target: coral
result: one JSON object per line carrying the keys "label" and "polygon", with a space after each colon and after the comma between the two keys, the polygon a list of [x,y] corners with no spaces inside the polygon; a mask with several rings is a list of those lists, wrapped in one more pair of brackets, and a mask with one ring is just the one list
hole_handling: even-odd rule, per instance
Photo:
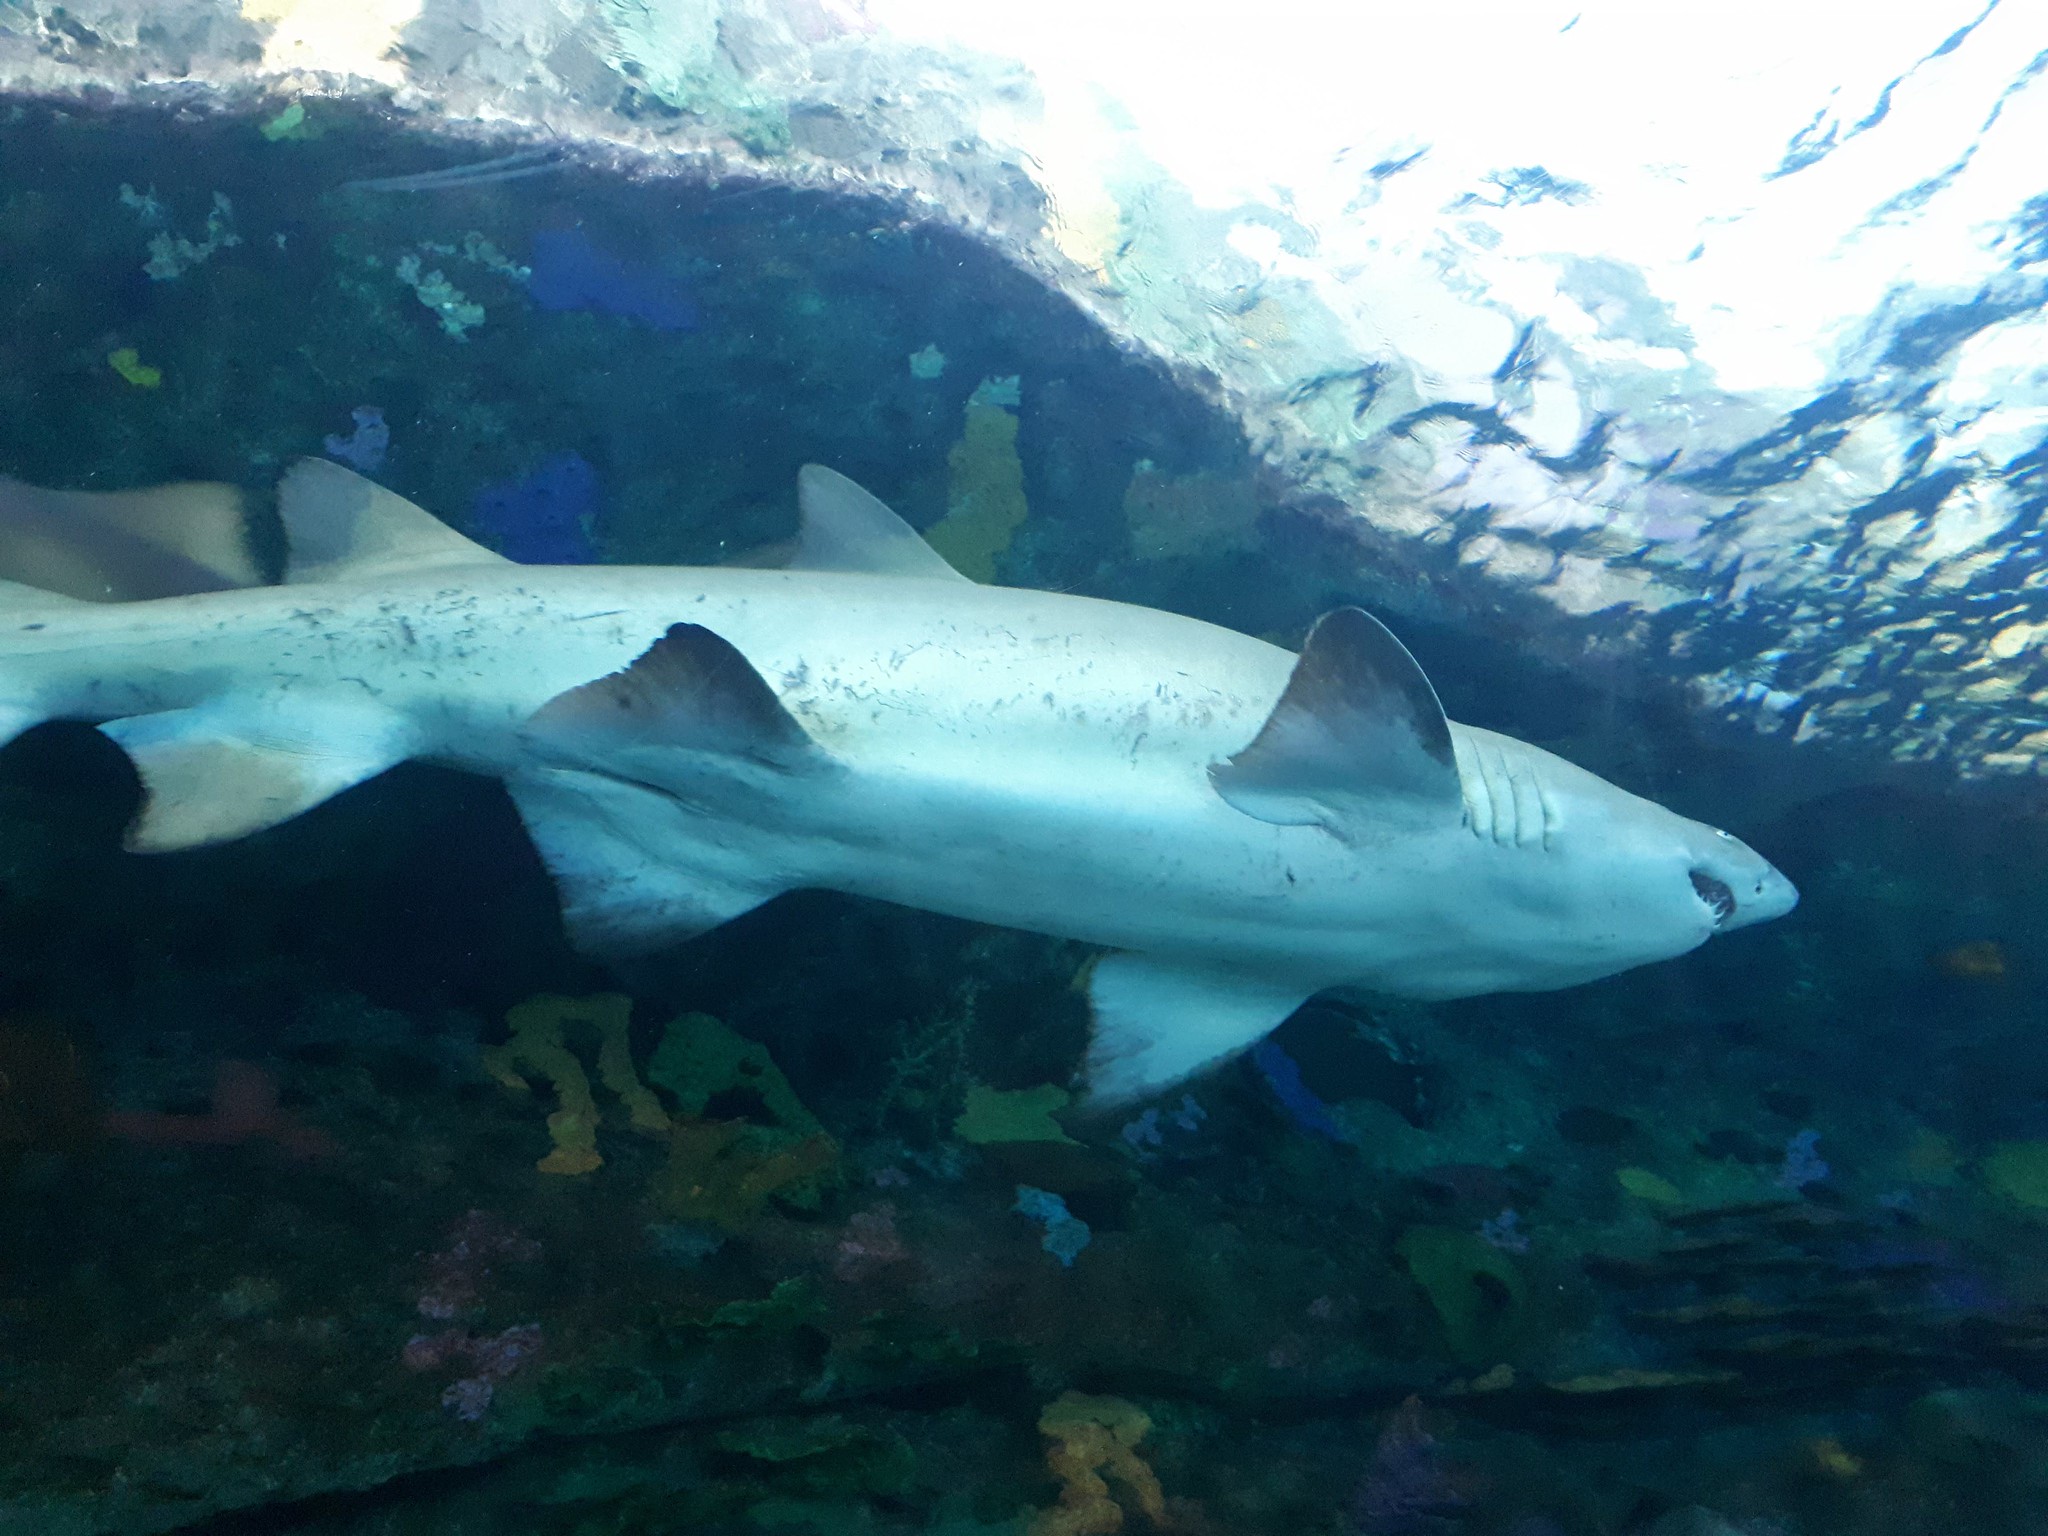
{"label": "coral", "polygon": [[1397,1252],[1435,1310],[1456,1360],[1468,1366],[1489,1365],[1509,1352],[1526,1303],[1526,1287],[1511,1260],[1476,1233],[1435,1226],[1420,1226],[1409,1229],[1397,1243]]}
{"label": "coral", "polygon": [[670,1162],[653,1187],[654,1201],[666,1215],[681,1220],[708,1223],[728,1232],[741,1230],[762,1214],[771,1198],[782,1198],[800,1206],[816,1205],[818,1180],[834,1168],[838,1158],[838,1144],[821,1131],[801,1138],[738,1121],[720,1121],[689,1117],[676,1119],[672,1128]]}
{"label": "coral", "polygon": [[451,1226],[446,1243],[428,1259],[428,1277],[414,1305],[421,1316],[438,1321],[450,1320],[480,1303],[484,1284],[493,1278],[496,1261],[532,1262],[541,1258],[541,1244],[487,1211],[472,1209]]}
{"label": "coral", "polygon": [[835,1249],[833,1269],[841,1280],[863,1281],[903,1263],[909,1258],[896,1225],[896,1207],[885,1201],[872,1209],[853,1213]]}
{"label": "coral", "polygon": [[[149,259],[142,270],[153,281],[173,281],[190,268],[208,261],[217,251],[238,246],[243,242],[233,228],[233,208],[227,196],[215,191],[205,227],[206,239],[201,243],[161,230],[148,240]],[[121,202],[135,211],[145,225],[163,224],[166,214],[153,192],[138,194],[125,182],[120,189]]]}
{"label": "coral", "polygon": [[711,1315],[706,1326],[716,1331],[735,1330],[788,1331],[816,1322],[823,1314],[814,1286],[807,1279],[792,1278],[779,1281],[768,1296],[756,1300],[736,1301],[723,1304]]}
{"label": "coral", "polygon": [[1979,940],[1955,945],[1936,952],[1929,958],[1933,968],[1947,978],[1968,982],[1993,983],[2005,980],[2009,970],[2007,956],[2002,946],[1995,941]]}
{"label": "coral", "polygon": [[1630,1166],[1617,1171],[1616,1180],[1627,1193],[1652,1205],[1674,1206],[1684,1204],[1684,1197],[1678,1187],[1654,1172],[1640,1167]]}
{"label": "coral", "polygon": [[259,133],[267,142],[303,141],[318,137],[318,130],[308,123],[305,107],[302,102],[293,102],[259,125]]}
{"label": "coral", "polygon": [[[681,1110],[670,1133],[671,1157],[653,1192],[657,1206],[671,1218],[711,1223],[726,1231],[737,1231],[761,1215],[772,1198],[807,1209],[818,1204],[823,1178],[834,1169],[840,1153],[836,1142],[802,1103],[764,1047],[737,1034],[713,1016],[693,1013],[672,1020],[647,1069],[647,1079],[673,1095]],[[708,1110],[737,1100],[747,1113],[757,1112],[773,1123],[759,1124],[740,1118],[710,1118]]]}
{"label": "coral", "polygon": [[1401,1404],[1378,1437],[1370,1465],[1354,1493],[1346,1527],[1351,1536],[1418,1536],[1449,1529],[1469,1502],[1448,1473],[1437,1441],[1424,1426],[1420,1400],[1412,1395]]}
{"label": "coral", "polygon": [[202,1115],[160,1113],[151,1111],[113,1111],[101,1123],[110,1136],[157,1145],[238,1145],[254,1140],[270,1140],[295,1157],[325,1157],[339,1150],[332,1137],[318,1128],[307,1126],[280,1108],[275,1079],[261,1067],[247,1061],[225,1060],[218,1064],[210,1111]]}
{"label": "coral", "polygon": [[949,452],[948,513],[925,533],[926,541],[963,574],[976,581],[993,582],[997,557],[1007,550],[1016,530],[1028,517],[1021,462],[1017,449],[1018,418],[1011,408],[1018,400],[1017,379],[985,379],[968,401],[962,435]]}
{"label": "coral", "polygon": [[1088,1246],[1092,1235],[1087,1223],[1072,1215],[1061,1195],[1020,1183],[1012,1210],[1039,1223],[1045,1228],[1040,1247],[1056,1258],[1063,1267],[1071,1267],[1079,1253]]}
{"label": "coral", "polygon": [[1276,1096],[1297,1124],[1315,1134],[1336,1142],[1348,1141],[1347,1133],[1335,1119],[1329,1106],[1305,1085],[1299,1065],[1273,1038],[1267,1037],[1254,1047],[1251,1057]]}
{"label": "coral", "polygon": [[374,406],[358,406],[351,412],[355,430],[347,437],[329,433],[324,439],[324,453],[365,474],[371,474],[381,467],[389,447],[391,434],[381,409]]}
{"label": "coral", "polygon": [[694,331],[701,321],[697,303],[680,282],[647,263],[628,262],[597,247],[579,227],[539,231],[533,239],[527,289],[537,309],[554,312],[587,310],[632,320],[660,332]]}
{"label": "coral", "polygon": [[598,516],[600,487],[596,470],[581,455],[571,451],[550,455],[520,479],[493,483],[477,493],[471,513],[478,531],[505,557],[526,564],[589,564],[596,556],[589,529]]}
{"label": "coral", "polygon": [[1807,1185],[1827,1181],[1831,1171],[1827,1162],[1818,1153],[1819,1132],[1806,1128],[1790,1138],[1785,1146],[1781,1168],[1776,1180],[1779,1187],[1791,1191],[1803,1190]]}
{"label": "coral", "polygon": [[537,1323],[510,1327],[495,1335],[479,1336],[455,1328],[431,1335],[415,1335],[404,1347],[400,1359],[407,1369],[417,1372],[436,1370],[452,1364],[467,1365],[469,1374],[449,1385],[441,1394],[442,1407],[464,1422],[476,1422],[484,1416],[494,1399],[497,1384],[509,1378],[541,1352],[543,1331]]}
{"label": "coral", "polygon": [[576,1022],[593,1026],[599,1034],[598,1068],[601,1081],[626,1105],[633,1128],[649,1135],[667,1135],[670,1121],[653,1094],[639,1081],[632,1066],[628,1031],[632,1000],[620,994],[598,994],[583,999],[544,994],[517,1006],[506,1014],[512,1040],[483,1052],[483,1064],[492,1077],[518,1093],[531,1091],[522,1067],[545,1078],[554,1090],[559,1106],[546,1121],[555,1148],[536,1165],[543,1172],[572,1176],[594,1171],[603,1161],[596,1148],[596,1129],[602,1121],[582,1064],[564,1043],[563,1026]]}
{"label": "coral", "polygon": [[704,1116],[713,1099],[736,1090],[752,1096],[777,1126],[801,1136],[823,1134],[823,1127],[802,1103],[764,1047],[743,1037],[710,1015],[690,1012],[671,1022],[647,1067],[647,1080],[671,1093],[686,1116]]}
{"label": "coral", "polygon": [[2034,1210],[2048,1211],[2048,1140],[2002,1142],[1984,1159],[1981,1170],[1985,1182],[1991,1189],[2023,1207]]}
{"label": "coral", "polygon": [[1168,1516],[1159,1480],[1135,1449],[1152,1427],[1149,1417],[1134,1405],[1117,1397],[1086,1395],[1069,1391],[1046,1407],[1039,1418],[1039,1431],[1052,1442],[1045,1451],[1047,1469],[1062,1486],[1058,1504],[1033,1516],[1028,1536],[1095,1536],[1123,1529],[1125,1510],[1112,1495],[1107,1478],[1116,1478],[1154,1527],[1167,1528]]}
{"label": "coral", "polygon": [[139,388],[153,390],[161,387],[163,376],[159,368],[142,363],[137,348],[123,347],[108,352],[106,360],[110,368],[130,385]]}
{"label": "coral", "polygon": [[486,312],[482,306],[469,300],[439,269],[424,272],[418,255],[410,253],[399,259],[395,270],[399,279],[413,289],[420,303],[436,312],[443,332],[458,341],[465,340],[467,331],[479,327],[485,322]]}
{"label": "coral", "polygon": [[1071,1094],[1054,1084],[1043,1084],[1029,1089],[1002,1091],[976,1083],[967,1089],[963,1111],[953,1122],[954,1135],[976,1145],[1023,1142],[1052,1142],[1077,1145],[1052,1117],[1071,1102]]}

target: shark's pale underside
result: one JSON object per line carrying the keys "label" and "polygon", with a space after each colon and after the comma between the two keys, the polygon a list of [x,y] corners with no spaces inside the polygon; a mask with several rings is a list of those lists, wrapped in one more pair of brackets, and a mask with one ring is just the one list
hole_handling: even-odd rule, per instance
{"label": "shark's pale underside", "polygon": [[1521,741],[1448,721],[1414,659],[1376,620],[1353,608],[1325,615],[1299,655],[1208,623],[1111,601],[970,584],[875,499],[828,469],[803,472],[798,553],[785,569],[515,566],[338,464],[302,461],[278,492],[290,559],[281,585],[258,584],[231,494],[202,486],[108,498],[0,486],[0,679],[0,740],[52,717],[93,720],[134,759],[146,793],[129,845],[164,851],[231,839],[280,822],[405,759],[425,759],[503,778],[556,880],[571,936],[595,953],[647,952],[709,929],[793,887],[826,888],[1086,941],[1108,951],[1086,974],[1096,1024],[1085,1074],[1099,1101],[1143,1095],[1255,1041],[1313,993],[1340,983],[1424,999],[1563,987],[1689,950],[1713,934],[1787,912],[1793,886],[1751,849]]}

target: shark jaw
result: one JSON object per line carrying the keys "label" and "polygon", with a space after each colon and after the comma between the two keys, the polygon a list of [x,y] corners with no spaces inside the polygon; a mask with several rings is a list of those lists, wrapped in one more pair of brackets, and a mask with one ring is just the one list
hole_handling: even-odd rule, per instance
{"label": "shark jaw", "polygon": [[621,955],[674,945],[794,887],[821,887],[1086,941],[1106,949],[1084,978],[1096,1022],[1084,1075],[1096,1101],[1142,1097],[1251,1044],[1317,990],[1345,983],[1423,999],[1562,987],[1688,951],[1714,934],[1783,914],[1797,898],[1788,881],[1743,845],[1514,738],[1449,722],[1415,660],[1380,623],[1356,608],[1326,614],[1297,655],[1215,626],[1126,604],[968,583],[883,505],[828,469],[803,471],[798,552],[784,570],[516,566],[467,541],[411,504],[327,461],[302,461],[279,487],[290,561],[282,584],[261,585],[242,550],[235,499],[200,488],[99,499],[0,486],[0,573],[34,578],[0,591],[0,731],[58,717],[92,719],[131,755],[146,789],[129,845],[148,852],[222,841],[277,823],[408,757],[431,759],[503,778],[557,884],[569,933],[587,951]]}

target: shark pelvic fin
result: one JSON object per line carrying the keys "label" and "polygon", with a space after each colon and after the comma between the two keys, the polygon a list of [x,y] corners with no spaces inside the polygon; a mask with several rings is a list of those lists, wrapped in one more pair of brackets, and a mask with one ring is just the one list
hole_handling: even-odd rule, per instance
{"label": "shark pelvic fin", "polygon": [[1099,958],[1080,977],[1092,1009],[1093,1025],[1084,1076],[1090,1105],[1112,1105],[1158,1093],[1216,1061],[1251,1046],[1294,1012],[1311,992],[1300,984],[1193,961],[1119,951]]}
{"label": "shark pelvic fin", "polygon": [[646,749],[668,749],[737,757],[776,769],[794,770],[829,760],[742,653],[719,635],[696,624],[675,624],[628,668],[563,692],[542,706],[528,725],[531,736],[571,749],[601,747],[607,755]]}
{"label": "shark pelvic fin", "polygon": [[414,504],[331,460],[304,458],[291,465],[278,484],[278,505],[289,548],[286,582],[375,581],[434,568],[510,564],[503,557],[466,538]]}
{"label": "shark pelvic fin", "polygon": [[229,484],[196,482],[119,492],[47,490],[0,478],[0,578],[89,602],[133,601],[255,586],[266,581],[250,543],[250,516],[242,491]]}
{"label": "shark pelvic fin", "polygon": [[98,728],[123,748],[136,767],[144,792],[143,802],[123,841],[132,852],[162,852],[205,846],[237,838],[283,822],[396,764],[409,755],[383,721],[292,718],[286,722],[202,706],[109,721]]}
{"label": "shark pelvic fin", "polygon": [[798,479],[800,522],[798,546],[788,569],[861,573],[967,582],[971,579],[956,570],[895,512],[850,479],[826,467],[813,464],[802,467]]}
{"label": "shark pelvic fin", "polygon": [[574,946],[585,953],[622,958],[651,953],[710,930],[777,895],[783,886],[743,866],[709,822],[668,795],[593,773],[552,768],[510,779],[509,791],[557,887],[565,927]]}
{"label": "shark pelvic fin", "polygon": [[1311,632],[1285,689],[1257,737],[1244,750],[1208,769],[1211,782],[1226,801],[1249,816],[1280,825],[1321,824],[1341,837],[1368,835],[1373,824],[1399,809],[1454,818],[1461,812],[1462,792],[1449,725],[1433,689],[1411,654],[1380,622],[1358,608],[1340,608],[1322,616]]}

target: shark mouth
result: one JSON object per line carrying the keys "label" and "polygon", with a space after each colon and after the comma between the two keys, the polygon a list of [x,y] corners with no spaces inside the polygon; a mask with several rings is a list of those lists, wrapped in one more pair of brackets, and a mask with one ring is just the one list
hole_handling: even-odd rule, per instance
{"label": "shark mouth", "polygon": [[1699,899],[1714,912],[1715,927],[1721,927],[1735,912],[1736,902],[1731,888],[1720,880],[1700,870],[1692,870],[1690,874],[1691,883]]}

